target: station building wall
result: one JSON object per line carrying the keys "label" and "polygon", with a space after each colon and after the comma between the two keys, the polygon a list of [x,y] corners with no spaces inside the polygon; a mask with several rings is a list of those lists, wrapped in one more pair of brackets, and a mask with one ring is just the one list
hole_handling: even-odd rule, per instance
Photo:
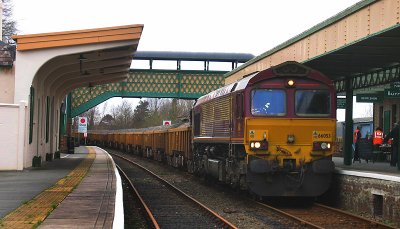
{"label": "station building wall", "polygon": [[15,78],[15,68],[13,67],[11,68],[4,68],[0,69],[0,103],[6,103],[10,104],[14,103],[14,98]]}
{"label": "station building wall", "polygon": [[400,121],[400,99],[385,99],[384,102],[380,103],[374,103],[373,107],[374,117],[374,127],[381,127],[386,135],[389,132],[393,127],[395,123]]}
{"label": "station building wall", "polygon": [[0,103],[0,153],[1,157],[0,164],[0,170],[22,170],[27,163],[24,159],[24,142],[26,123],[26,116],[27,112],[26,105],[23,101],[19,104],[10,104]]}

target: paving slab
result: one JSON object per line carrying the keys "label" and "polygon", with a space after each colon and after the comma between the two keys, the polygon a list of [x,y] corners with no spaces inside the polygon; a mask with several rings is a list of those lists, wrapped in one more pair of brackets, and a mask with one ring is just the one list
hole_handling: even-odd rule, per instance
{"label": "paving slab", "polygon": [[83,150],[79,153],[73,154],[61,154],[61,158],[48,162],[43,163],[42,167],[38,168],[28,168],[21,171],[0,171],[0,218],[2,218],[17,208],[22,204],[30,200],[43,191],[51,187],[59,180],[64,177],[81,162],[86,156],[87,152]]}
{"label": "paving slab", "polygon": [[112,160],[104,151],[97,148],[91,148],[96,150],[96,157],[91,167],[86,176],[73,192],[69,194],[49,216],[45,220],[40,226],[39,228],[49,229],[52,228],[112,228],[114,219],[116,191],[116,178]]}

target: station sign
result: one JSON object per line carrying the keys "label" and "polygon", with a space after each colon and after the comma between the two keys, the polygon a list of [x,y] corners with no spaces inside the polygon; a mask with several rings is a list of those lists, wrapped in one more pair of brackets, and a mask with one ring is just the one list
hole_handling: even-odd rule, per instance
{"label": "station sign", "polygon": [[356,97],[356,102],[364,103],[368,103],[383,102],[383,94],[357,94]]}
{"label": "station sign", "polygon": [[384,98],[400,98],[400,88],[394,88],[390,89],[385,89],[384,92]]}
{"label": "station sign", "polygon": [[78,133],[87,133],[87,117],[79,117],[78,120]]}
{"label": "station sign", "polygon": [[345,109],[346,107],[346,98],[337,98],[337,109]]}
{"label": "station sign", "polygon": [[171,120],[163,120],[163,124],[164,126],[168,126],[171,125]]}
{"label": "station sign", "polygon": [[396,89],[394,88],[400,89],[400,82],[392,82],[390,85],[392,89]]}

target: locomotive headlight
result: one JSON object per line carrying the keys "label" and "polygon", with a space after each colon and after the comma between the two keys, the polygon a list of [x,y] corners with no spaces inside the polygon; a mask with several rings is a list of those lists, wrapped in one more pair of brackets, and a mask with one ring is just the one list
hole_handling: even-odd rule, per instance
{"label": "locomotive headlight", "polygon": [[332,145],[330,144],[332,143],[326,142],[313,142],[313,150],[330,150]]}
{"label": "locomotive headlight", "polygon": [[250,148],[253,150],[267,150],[268,148],[268,142],[265,140],[261,140],[263,141],[256,141],[250,142]]}
{"label": "locomotive headlight", "polygon": [[295,81],[291,79],[287,81],[286,85],[289,87],[294,87],[295,85]]}

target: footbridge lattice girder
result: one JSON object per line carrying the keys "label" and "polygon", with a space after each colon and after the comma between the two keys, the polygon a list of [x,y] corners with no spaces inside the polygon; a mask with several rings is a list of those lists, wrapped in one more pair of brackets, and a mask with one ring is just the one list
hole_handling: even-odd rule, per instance
{"label": "footbridge lattice girder", "polygon": [[[400,65],[396,65],[394,66],[388,67],[371,72],[354,76],[351,77],[352,86],[351,88],[355,90],[368,88],[375,87],[379,85],[383,85],[388,84],[395,82],[400,82]],[[346,88],[346,79],[344,79],[335,81],[336,89],[338,93],[344,92]],[[380,88],[375,88],[378,89]]]}
{"label": "footbridge lattice girder", "polygon": [[143,97],[160,98],[169,98],[196,99],[205,94],[219,88],[224,85],[224,75],[227,71],[196,71],[174,70],[144,70],[132,69],[129,73],[127,79],[121,82],[112,83],[100,85],[89,85],[85,87],[79,88],[72,91],[72,117],[76,116],[93,107],[113,97],[126,97],[139,98]]}

